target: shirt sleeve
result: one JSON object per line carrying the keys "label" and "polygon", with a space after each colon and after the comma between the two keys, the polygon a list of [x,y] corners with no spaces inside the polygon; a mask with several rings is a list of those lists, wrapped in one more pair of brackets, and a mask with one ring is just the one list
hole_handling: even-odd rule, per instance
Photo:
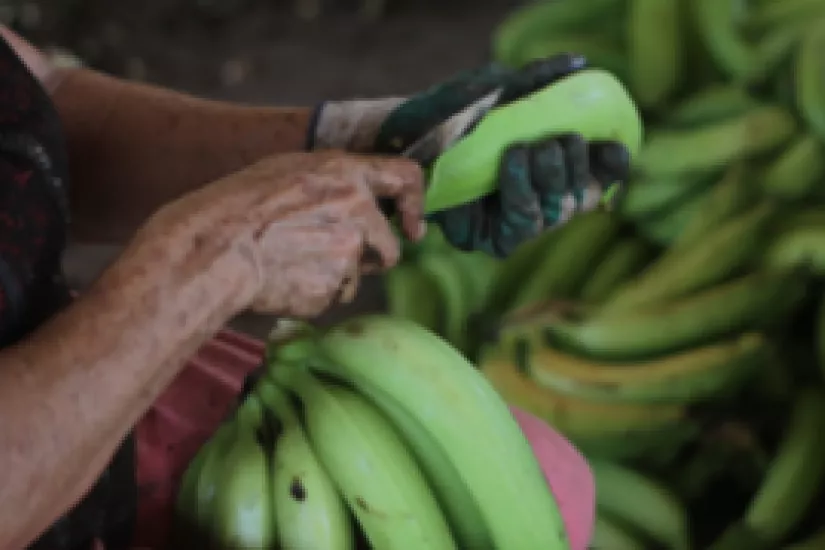
{"label": "shirt sleeve", "polygon": [[55,291],[62,273],[61,263],[69,221],[67,186],[68,166],[59,117],[46,92],[4,40],[0,39],[0,347],[14,342],[49,315],[60,301]]}

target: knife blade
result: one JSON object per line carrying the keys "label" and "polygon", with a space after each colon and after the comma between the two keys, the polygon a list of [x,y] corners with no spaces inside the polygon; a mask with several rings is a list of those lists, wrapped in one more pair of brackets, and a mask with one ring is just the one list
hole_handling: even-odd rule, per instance
{"label": "knife blade", "polygon": [[[503,93],[503,88],[497,88],[481,97],[440,123],[402,151],[401,156],[414,160],[427,170],[441,153],[467,134],[489,111],[496,107]],[[385,215],[389,216],[395,213],[395,207],[391,199],[380,199],[379,203],[382,211]]]}

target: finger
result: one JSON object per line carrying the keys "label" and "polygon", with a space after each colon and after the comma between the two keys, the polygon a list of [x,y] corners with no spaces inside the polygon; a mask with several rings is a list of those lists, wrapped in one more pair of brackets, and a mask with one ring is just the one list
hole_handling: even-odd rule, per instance
{"label": "finger", "polygon": [[530,156],[532,184],[537,194],[545,227],[552,227],[561,221],[562,207],[562,199],[568,191],[567,186],[568,179],[565,153],[557,139],[553,138],[532,146]]}
{"label": "finger", "polygon": [[365,197],[363,203],[352,212],[352,222],[358,226],[363,235],[364,247],[358,265],[369,273],[389,268],[397,264],[400,256],[400,244],[387,218],[381,213],[372,197]]}
{"label": "finger", "polygon": [[423,237],[425,227],[423,214],[425,181],[422,169],[417,163],[408,159],[371,157],[363,163],[364,170],[363,174],[365,182],[377,199],[388,198],[392,199],[401,223],[401,227],[406,237],[411,240],[416,241]]}
{"label": "finger", "polygon": [[341,278],[341,284],[337,301],[344,304],[351,303],[356,297],[360,284],[360,271],[357,259],[351,263]]}
{"label": "finger", "polygon": [[571,74],[587,67],[587,61],[585,57],[579,54],[571,53],[562,53],[546,58],[532,61],[510,77],[501,101],[503,103],[515,100],[553,83]]}
{"label": "finger", "polygon": [[568,178],[567,185],[568,190],[574,190],[585,186],[589,184],[592,177],[590,170],[590,165],[589,146],[584,137],[579,134],[568,134],[557,138],[559,143],[564,151],[567,169],[567,174]]}
{"label": "finger", "polygon": [[522,242],[537,235],[542,228],[543,220],[539,199],[532,185],[531,177],[530,148],[525,145],[515,145],[506,151],[501,163],[498,192],[500,224],[495,240],[495,246],[502,255],[507,255]]}
{"label": "finger", "polygon": [[605,188],[614,183],[624,183],[628,181],[631,167],[631,161],[628,149],[619,142],[592,142],[589,147],[590,169],[594,178]]}
{"label": "finger", "polygon": [[599,205],[604,192],[602,185],[593,178],[590,183],[582,187],[577,188],[574,193],[575,197],[575,211],[580,212],[589,211],[594,209]]}

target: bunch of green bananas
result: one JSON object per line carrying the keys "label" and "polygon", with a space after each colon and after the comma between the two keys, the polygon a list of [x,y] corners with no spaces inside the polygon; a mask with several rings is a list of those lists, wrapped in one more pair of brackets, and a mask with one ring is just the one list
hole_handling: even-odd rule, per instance
{"label": "bunch of green bananas", "polygon": [[825,426],[825,299],[820,291],[825,278],[825,75],[825,3],[821,0],[559,0],[531,2],[518,10],[495,32],[493,51],[499,61],[515,66],[560,52],[575,51],[620,76],[643,111],[647,135],[629,183],[612,207],[578,216],[565,225],[525,244],[498,267],[477,315],[481,331],[471,338],[480,368],[508,402],[535,413],[573,440],[589,457],[596,476],[599,512],[593,548],[699,548],[730,549],[823,548],[825,449],[817,432]]}
{"label": "bunch of green bananas", "polygon": [[486,548],[535,548],[565,550],[569,547],[561,514],[531,447],[507,405],[472,364],[441,338],[410,320],[378,315],[352,319],[321,332],[300,324],[281,332],[268,351],[267,368],[233,415],[201,449],[184,476],[178,499],[178,537],[196,548],[322,550],[365,548],[404,550]]}

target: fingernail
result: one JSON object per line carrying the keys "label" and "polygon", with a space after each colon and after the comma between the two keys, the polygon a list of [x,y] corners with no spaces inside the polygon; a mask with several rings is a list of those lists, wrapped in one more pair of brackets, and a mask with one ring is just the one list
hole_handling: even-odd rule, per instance
{"label": "fingernail", "polygon": [[417,240],[423,239],[426,234],[427,230],[427,222],[422,220],[419,223],[417,234]]}

